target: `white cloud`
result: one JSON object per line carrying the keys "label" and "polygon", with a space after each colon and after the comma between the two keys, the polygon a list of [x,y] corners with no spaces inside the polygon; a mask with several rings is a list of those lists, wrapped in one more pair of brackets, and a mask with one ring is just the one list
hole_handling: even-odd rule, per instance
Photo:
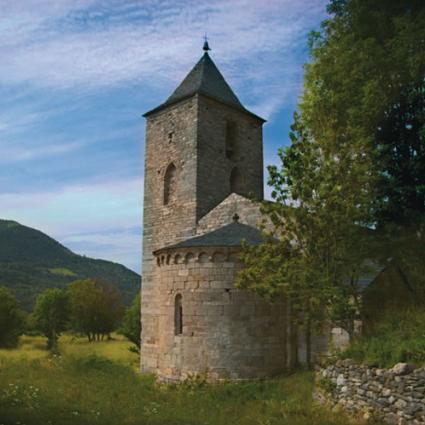
{"label": "white cloud", "polygon": [[[2,110],[0,114],[0,162],[10,168],[11,162],[65,155],[104,138],[105,132],[87,134],[83,140],[71,134],[54,134],[56,130],[50,129],[49,137],[37,132],[39,124],[69,112],[83,104],[86,96],[117,87],[131,86],[145,94],[144,109],[153,97],[166,97],[187,73],[201,55],[202,35],[208,32],[213,58],[244,104],[254,112],[268,119],[283,106],[293,104],[294,98],[300,92],[301,72],[306,35],[325,15],[326,0],[183,0],[22,0],[18,1],[0,0],[0,45],[2,93],[8,87],[10,97],[2,96]],[[0,217],[13,219],[41,230],[87,255],[119,261],[137,270],[141,240],[135,229],[141,225],[142,197],[141,178],[131,180],[70,185],[57,190],[48,189],[40,192],[0,193]],[[117,133],[130,136],[134,130],[118,128]],[[111,159],[105,154],[102,158],[106,162]],[[113,130],[108,137],[117,137]],[[36,94],[25,98],[27,92]],[[272,161],[276,158],[271,154],[268,160]],[[115,160],[113,170],[119,169]]]}
{"label": "white cloud", "polygon": [[46,144],[40,147],[31,148],[25,147],[17,147],[11,146],[2,148],[0,159],[0,163],[5,162],[12,162],[30,160],[65,154],[78,149],[84,145],[82,143],[74,142],[69,143],[56,144],[46,145]]}
{"label": "white cloud", "polygon": [[140,274],[141,268],[141,243],[142,231],[141,227],[135,228],[137,229],[124,227],[124,228],[111,229],[103,232],[77,234],[66,236],[61,238],[61,242],[71,249],[83,255],[94,258],[100,258],[123,264]]}
{"label": "white cloud", "polygon": [[102,231],[109,228],[124,227],[133,227],[139,224],[139,217],[141,213],[141,203],[143,195],[142,179],[92,183],[88,184],[72,185],[53,191],[8,193],[0,193],[0,217],[19,221],[30,226],[37,225],[44,230],[50,233],[63,236],[83,232]]}
{"label": "white cloud", "polygon": [[[305,34],[317,25],[318,16],[324,16],[325,0],[305,0],[299,3],[288,0],[272,0],[259,2],[255,0],[211,1],[159,2],[83,1],[75,2],[70,0],[37,2],[28,0],[17,6],[8,6],[0,31],[1,35],[9,35],[0,47],[0,55],[4,58],[0,72],[1,81],[8,83],[28,82],[35,85],[59,88],[79,87],[86,89],[137,81],[142,85],[162,87],[164,83],[171,86],[180,81],[201,52],[201,36],[206,29],[210,36],[214,55],[235,87],[244,87],[244,92],[255,89],[259,94],[259,105],[264,104],[265,99],[272,99],[270,106],[286,101],[281,89],[276,92],[276,86],[289,88],[294,80],[293,65],[300,66],[296,54],[298,48],[305,43]],[[270,107],[257,112],[270,115]]]}
{"label": "white cloud", "polygon": [[138,270],[137,262],[138,252],[141,248],[140,236],[134,235],[134,229],[141,227],[142,219],[141,214],[143,193],[142,182],[139,178],[134,180],[118,181],[69,186],[57,191],[47,191],[36,193],[6,193],[0,194],[0,217],[17,221],[25,225],[36,228],[64,243],[68,241],[77,242],[87,241],[87,248],[81,243],[78,252],[98,258],[104,258],[122,262],[132,268]]}

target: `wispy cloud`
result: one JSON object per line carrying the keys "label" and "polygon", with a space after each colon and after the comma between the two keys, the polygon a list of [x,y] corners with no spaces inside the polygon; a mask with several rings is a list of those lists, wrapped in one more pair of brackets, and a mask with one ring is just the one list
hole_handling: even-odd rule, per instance
{"label": "wispy cloud", "polygon": [[37,148],[11,147],[7,147],[3,148],[0,158],[0,163],[5,162],[12,162],[32,160],[38,158],[44,158],[64,154],[81,148],[82,144],[77,142],[72,143],[47,145],[43,145],[41,148]]}
{"label": "wispy cloud", "polygon": [[100,252],[102,258],[123,264],[135,271],[140,273],[141,269],[141,246],[142,228],[140,226],[135,228],[127,227],[113,229],[109,229],[99,232],[76,234],[62,237],[61,240],[67,247],[81,254],[94,258],[98,258]]}
{"label": "wispy cloud", "polygon": [[140,229],[142,220],[141,216],[143,191],[141,179],[121,181],[114,181],[81,185],[74,185],[53,191],[10,193],[0,194],[0,218],[15,220],[22,224],[37,228],[57,239],[79,253],[121,262],[137,271],[140,271],[139,262],[141,247],[141,233],[137,234],[133,229]]}
{"label": "wispy cloud", "polygon": [[203,33],[208,32],[214,60],[246,107],[269,120],[266,129],[265,147],[266,163],[276,162],[275,150],[285,138],[292,112],[302,85],[302,64],[306,58],[306,39],[309,31],[316,28],[324,17],[326,0],[133,0],[0,0],[0,217],[14,219],[47,232],[80,253],[119,261],[138,271],[141,243],[139,234],[142,206],[143,112],[157,105],[167,97],[200,57]]}
{"label": "wispy cloud", "polygon": [[[326,0],[305,0],[299,3],[288,0],[272,0],[261,2],[250,0],[187,1],[183,2],[160,1],[126,2],[117,1],[97,2],[93,1],[75,2],[70,0],[33,2],[29,0],[22,6],[9,7],[3,22],[3,32],[10,35],[0,48],[0,54],[4,59],[0,74],[1,80],[11,83],[26,83],[63,89],[76,86],[86,89],[135,82],[148,86],[161,86],[165,83],[170,86],[182,78],[199,54],[200,48],[199,36],[207,30],[212,40],[213,52],[235,86],[258,92],[260,105],[264,105],[264,98],[274,98],[270,105],[276,104],[276,88],[286,88],[277,92],[281,102],[285,102],[285,92],[296,77],[293,72],[293,64],[299,65],[298,48],[305,43],[306,34],[317,22],[317,16],[323,16]],[[270,106],[262,111],[270,114]]]}

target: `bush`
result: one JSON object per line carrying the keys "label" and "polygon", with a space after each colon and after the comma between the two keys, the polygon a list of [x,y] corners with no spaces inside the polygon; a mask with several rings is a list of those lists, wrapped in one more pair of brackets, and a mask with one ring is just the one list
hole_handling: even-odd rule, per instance
{"label": "bush", "polygon": [[398,312],[393,311],[387,314],[374,325],[367,334],[354,341],[347,350],[343,353],[343,357],[348,357],[358,361],[383,367],[390,367],[399,362],[409,362],[417,364],[421,364],[425,363],[425,309],[421,308],[417,308]]}
{"label": "bush", "polygon": [[139,353],[141,340],[140,341],[141,329],[140,294],[135,297],[130,307],[126,309],[120,330],[120,332],[136,346],[135,350]]}
{"label": "bush", "polygon": [[0,287],[0,347],[5,347],[7,348],[16,346],[20,336],[23,332],[25,328],[25,313],[21,310],[18,302],[8,289],[4,287]]}

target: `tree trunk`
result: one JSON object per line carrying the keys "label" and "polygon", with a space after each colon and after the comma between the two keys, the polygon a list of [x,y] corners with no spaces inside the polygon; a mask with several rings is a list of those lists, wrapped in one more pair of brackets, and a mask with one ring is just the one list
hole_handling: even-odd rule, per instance
{"label": "tree trunk", "polygon": [[311,360],[312,355],[311,350],[312,352],[311,341],[311,320],[308,318],[307,320],[305,332],[306,353],[306,362],[308,369],[311,369],[312,363],[312,358]]}

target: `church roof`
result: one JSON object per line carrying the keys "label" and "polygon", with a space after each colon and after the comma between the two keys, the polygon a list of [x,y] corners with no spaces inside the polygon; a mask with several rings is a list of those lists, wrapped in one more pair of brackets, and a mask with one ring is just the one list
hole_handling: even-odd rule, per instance
{"label": "church roof", "polygon": [[177,88],[165,102],[152,110],[144,114],[145,117],[166,107],[188,98],[196,94],[202,94],[248,113],[263,121],[264,120],[246,109],[244,107],[230,87],[210,57],[206,50],[202,57]]}
{"label": "church roof", "polygon": [[264,237],[261,231],[258,229],[235,221],[220,228],[200,236],[194,237],[161,249],[156,252],[164,250],[162,249],[182,248],[205,247],[234,247],[241,246],[242,241],[244,241],[250,245],[257,245],[265,241]]}
{"label": "church roof", "polygon": [[171,104],[197,93],[202,93],[228,104],[242,109],[243,107],[239,100],[225,80],[207,52],[205,52],[203,56],[173,93],[166,101],[164,105]]}

